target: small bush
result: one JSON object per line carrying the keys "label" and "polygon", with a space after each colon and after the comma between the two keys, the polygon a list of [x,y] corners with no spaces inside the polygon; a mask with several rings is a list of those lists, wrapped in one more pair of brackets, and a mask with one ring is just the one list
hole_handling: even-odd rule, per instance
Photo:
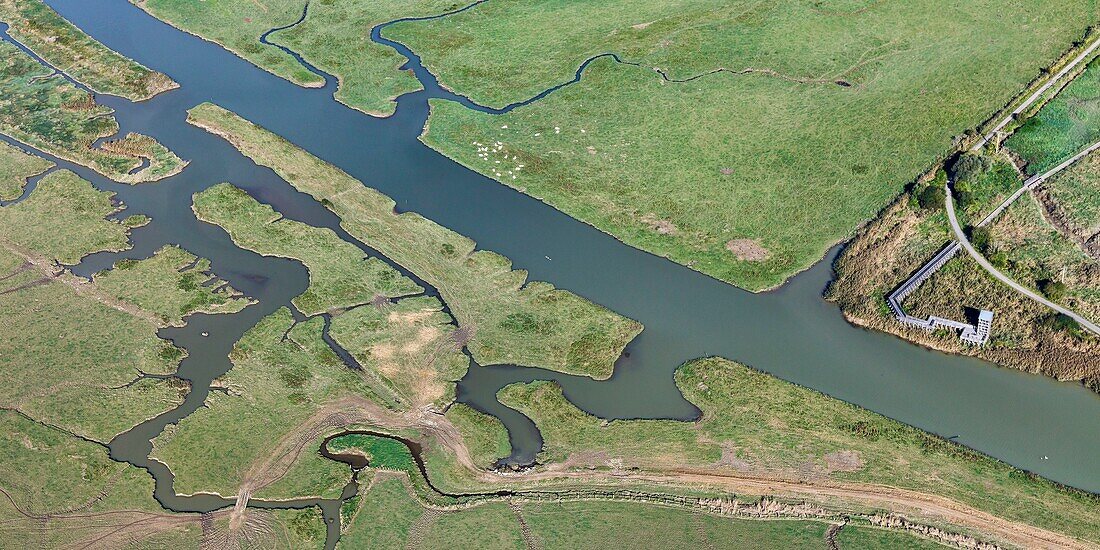
{"label": "small bush", "polygon": [[984,254],[992,248],[992,237],[989,229],[982,227],[973,227],[970,231],[970,240],[975,249]]}
{"label": "small bush", "polygon": [[181,276],[176,286],[181,290],[189,292],[193,291],[198,288],[197,276],[193,273],[186,273]]}
{"label": "small bush", "polygon": [[941,207],[945,204],[946,193],[944,188],[934,183],[924,189],[918,196],[918,203],[921,208],[925,210],[933,210]]}
{"label": "small bush", "polygon": [[1057,331],[1064,331],[1073,334],[1080,333],[1081,328],[1077,321],[1067,315],[1060,313],[1055,313],[1047,316],[1042,319],[1040,324],[1045,327]]}
{"label": "small bush", "polygon": [[1003,270],[1007,268],[1009,263],[1009,259],[1007,255],[1004,251],[997,251],[989,256],[989,260],[993,265],[999,269]]}
{"label": "small bush", "polygon": [[973,192],[973,188],[970,182],[962,182],[955,184],[954,189],[958,205],[965,211],[969,211],[971,207],[975,202],[975,196]]}
{"label": "small bush", "polygon": [[279,370],[279,375],[284,384],[289,388],[301,388],[312,376],[311,372],[305,367],[300,365],[292,368],[283,368]]}
{"label": "small bush", "polygon": [[1052,301],[1059,302],[1066,297],[1067,289],[1065,284],[1059,281],[1048,280],[1040,281],[1038,285],[1040,290],[1046,297]]}
{"label": "small bush", "polygon": [[540,325],[537,319],[529,313],[525,312],[517,312],[507,315],[500,323],[501,327],[511,332],[518,333],[546,333],[546,329],[540,329]]}
{"label": "small bush", "polygon": [[986,171],[990,169],[991,165],[991,161],[986,157],[974,154],[966,153],[957,158],[948,169],[953,181],[957,183],[972,181]]}

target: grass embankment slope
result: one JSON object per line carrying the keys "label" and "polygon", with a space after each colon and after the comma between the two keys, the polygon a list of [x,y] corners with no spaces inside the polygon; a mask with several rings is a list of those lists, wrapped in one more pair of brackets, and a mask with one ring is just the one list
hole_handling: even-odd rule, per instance
{"label": "grass embankment slope", "polygon": [[[117,140],[105,142],[98,148],[91,147],[96,140],[116,134],[119,128],[110,108],[96,104],[91,95],[37,62],[9,42],[0,42],[0,132],[38,149],[76,163],[85,165],[114,180],[127,183],[136,183],[165,178],[182,170],[186,163],[154,139],[139,134],[131,133]],[[137,171],[143,158],[149,159],[149,165]]]}
{"label": "grass embankment slope", "polygon": [[492,467],[498,459],[505,458],[511,454],[511,446],[507,432],[502,423],[494,417],[480,412],[462,403],[455,403],[447,409],[446,417],[464,436],[464,441],[473,461],[478,467],[486,469]]}
{"label": "grass embankment slope", "polygon": [[190,110],[188,121],[225,138],[257,163],[269,167],[298,190],[310,194],[340,217],[342,226],[347,232],[436,287],[465,333],[463,337],[475,359],[482,364],[520,364],[605,379],[611,375],[614,362],[628,342],[641,331],[642,325],[545,282],[528,282],[524,271],[512,270],[509,259],[489,251],[475,251],[475,242],[412,212],[396,214],[394,201],[283,139],[213,104],[204,104]]}
{"label": "grass embankment slope", "polygon": [[24,201],[0,208],[0,271],[0,325],[7,331],[0,341],[0,373],[4,380],[0,395],[4,407],[104,444],[124,430],[179,403],[186,384],[174,379],[139,378],[141,374],[168,375],[174,373],[183,352],[155,336],[158,328],[167,322],[209,305],[210,290],[194,285],[184,288],[178,284],[190,273],[177,271],[179,265],[196,261],[194,257],[178,249],[166,249],[153,258],[130,263],[131,269],[102,275],[90,283],[62,271],[56,262],[70,263],[91,252],[128,249],[128,232],[134,218],[114,222],[104,218],[117,212],[109,193],[99,191],[69,171],[58,171],[46,176]]}
{"label": "grass embankment slope", "polygon": [[656,471],[685,468],[706,472],[821,483],[859,482],[894,487],[943,496],[993,515],[1063,533],[1095,544],[1100,530],[1100,503],[1094,495],[1060,487],[945,440],[865,410],[722,359],[703,359],[686,364],[677,371],[676,381],[684,395],[704,412],[695,424],[672,421],[604,421],[586,414],[565,400],[558,385],[543,382],[505,387],[500,394],[502,402],[530,416],[541,429],[546,445],[541,459],[570,468],[627,471],[633,467]]}
{"label": "grass embankment slope", "polygon": [[[1100,388],[1100,344],[1047,325],[1044,321],[1051,313],[1045,307],[1022,296],[992,278],[967,256],[959,256],[948,263],[905,300],[904,306],[910,314],[922,317],[933,315],[956,319],[967,319],[967,308],[995,310],[996,315],[989,343],[980,347],[964,345],[954,333],[946,331],[928,332],[898,324],[883,298],[935,254],[952,236],[941,201],[935,201],[922,209],[917,198],[929,188],[943,186],[945,176],[942,171],[931,181],[920,182],[912,194],[905,194],[858,234],[836,261],[836,278],[827,291],[827,297],[838,303],[849,320],[860,325],[891,333],[923,345],[950,352],[976,356],[1000,364],[1065,380],[1081,380],[1093,388]],[[1006,254],[1004,259],[1007,263],[1013,256]]]}
{"label": "grass embankment slope", "polygon": [[368,258],[358,247],[342,240],[330,229],[315,228],[303,223],[283,218],[269,206],[260,203],[238,188],[226,183],[210,188],[194,197],[194,210],[199,219],[219,226],[226,230],[237,245],[261,254],[293,258],[302,261],[309,271],[310,283],[306,291],[293,299],[294,305],[307,316],[366,304],[378,297],[389,299],[420,293],[423,289],[378,258]]}
{"label": "grass embankment slope", "polygon": [[[365,494],[356,499],[345,515],[339,548],[391,548],[416,545],[425,548],[471,547],[497,549],[534,547],[553,549],[613,547],[638,548],[819,548],[824,544],[828,523],[802,520],[756,521],[717,517],[685,510],[640,503],[610,502],[505,503],[494,502],[463,509],[444,511],[426,509],[411,494],[403,479],[392,474],[376,473]],[[850,525],[839,532],[837,541],[859,547],[872,543],[878,548],[938,548],[937,544],[902,533]]]}
{"label": "grass embankment slope", "polygon": [[[310,1],[307,18],[296,26],[268,35],[268,41],[287,47],[298,53],[308,62],[339,79],[336,100],[373,115],[386,116],[394,113],[396,96],[421,89],[419,82],[408,72],[397,70],[406,60],[391,48],[377,44],[370,39],[371,29],[377,25],[396,18],[427,16],[455,9],[463,5],[453,0],[375,1],[360,0]],[[225,0],[217,2],[196,3],[188,0],[144,0],[136,5],[177,27],[218,43],[267,71],[303,86],[322,86],[322,78],[308,70],[292,56],[273,46],[260,43],[260,36],[272,28],[283,27],[298,20],[305,5],[304,0],[265,0],[262,4],[249,0]]]}
{"label": "grass embankment slope", "polygon": [[[412,47],[447,87],[494,107],[521,100],[570,79],[582,61],[601,52],[615,52],[638,66],[617,64],[606,58],[590,64],[581,81],[503,116],[485,114],[435,100],[424,142],[466,165],[534,196],[633,245],[754,291],[775,286],[821,257],[826,248],[875,215],[915,177],[954,148],[953,140],[1001,108],[1096,21],[1096,7],[1087,1],[990,1],[946,6],[929,0],[859,6],[785,1],[714,4],[709,2],[505,2],[485,2],[463,13],[431,21],[400,23],[383,33]],[[666,81],[652,69],[657,67],[674,79],[696,79],[678,84]]]}
{"label": "grass embankment slope", "polygon": [[10,25],[8,34],[56,67],[97,92],[124,97],[133,101],[142,101],[179,85],[162,73],[151,70],[109,49],[84,33],[59,15],[41,0],[0,0],[0,20]]}
{"label": "grass embankment slope", "polygon": [[1035,192],[1045,212],[1045,217],[1064,234],[1072,239],[1093,258],[1100,260],[1100,155],[1093,154],[1083,159],[1073,166],[1047,181]]}
{"label": "grass embankment slope", "polygon": [[[1006,258],[1003,264],[1005,273],[1018,282],[1042,293],[1049,299],[1091,319],[1100,320],[1100,263],[1063,235],[1044,218],[1040,205],[1032,196],[1024,196],[1008,208],[990,227],[990,243],[987,247],[987,255],[997,259]],[[1079,337],[1087,339],[1087,333],[1082,331]]]}
{"label": "grass embankment slope", "polygon": [[54,165],[51,161],[32,155],[28,154],[13,146],[0,142],[0,200],[14,200],[22,194],[28,179],[44,172]]}
{"label": "grass embankment slope", "polygon": [[1027,172],[1033,174],[1043,173],[1100,139],[1100,61],[1093,60],[1086,69],[1040,109],[1036,114],[1027,120],[1004,142],[1005,146],[1020,155],[1026,165]]}

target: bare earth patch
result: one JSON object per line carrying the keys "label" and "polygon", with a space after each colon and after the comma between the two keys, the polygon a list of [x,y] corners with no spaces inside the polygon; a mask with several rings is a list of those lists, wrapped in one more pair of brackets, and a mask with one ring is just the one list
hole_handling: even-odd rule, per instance
{"label": "bare earth patch", "polygon": [[678,233],[678,229],[670,220],[658,218],[654,213],[648,213],[641,217],[641,221],[649,226],[658,233],[664,235],[675,235]]}
{"label": "bare earth patch", "polygon": [[858,451],[850,450],[842,450],[824,455],[823,457],[830,471],[853,472],[861,470],[864,464]]}
{"label": "bare earth patch", "polygon": [[583,468],[592,469],[607,466],[611,463],[612,458],[606,451],[598,450],[593,450],[589,451],[575,452],[570,454],[564,462],[563,467],[567,469],[576,468]]}
{"label": "bare earth patch", "polygon": [[770,257],[770,252],[761,245],[757,239],[736,239],[726,242],[726,249],[733,253],[738,260],[745,261],[762,262]]}
{"label": "bare earth patch", "polygon": [[737,448],[726,441],[721,447],[722,451],[721,457],[716,465],[730,467],[740,472],[745,473],[751,471],[753,468],[751,463],[737,456]]}

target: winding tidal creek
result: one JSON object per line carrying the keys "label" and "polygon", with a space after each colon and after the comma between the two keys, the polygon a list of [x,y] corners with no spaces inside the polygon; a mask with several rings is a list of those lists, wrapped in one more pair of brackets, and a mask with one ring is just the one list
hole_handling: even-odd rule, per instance
{"label": "winding tidal creek", "polygon": [[[236,151],[225,141],[185,122],[186,109],[210,100],[276,133],[395,199],[400,210],[417,212],[478,242],[478,247],[506,255],[533,280],[548,281],[645,324],[645,331],[628,346],[611,379],[604,381],[515,366],[472,366],[458,387],[458,399],[503,420],[515,448],[510,463],[530,463],[542,446],[538,431],[526,417],[497,403],[495,393],[509,383],[549,378],[561,384],[567,398],[586,411],[604,418],[696,418],[700,412],[682,397],[672,381],[676,366],[700,356],[720,355],[943,436],[1058,482],[1100,493],[1100,398],[1083,387],[917,347],[894,337],[853,327],[820,295],[832,275],[833,248],[821,262],[772,293],[752,294],[626,245],[527,196],[469,170],[426,147],[417,139],[428,117],[428,98],[445,98],[480,107],[441,88],[411,51],[372,32],[372,39],[398,48],[426,89],[400,97],[395,116],[379,120],[334,101],[335,78],[319,89],[304,89],[261,70],[224,49],[166,25],[123,0],[47,0],[58,12],[105,45],[175,79],[182,87],[138,104],[99,94],[96,100],[115,109],[122,133],[134,131],[152,136],[191,163],[182,173],[157,183],[132,186],[113,183],[85,168],[52,158],[125,203],[125,215],[146,214],[153,223],[134,230],[132,250],[90,255],[72,269],[85,277],[126,258],[142,258],[169,242],[210,260],[213,272],[259,302],[234,315],[191,315],[186,326],[161,332],[189,352],[178,373],[194,385],[184,404],[117,437],[110,445],[112,456],[148,470],[156,480],[156,498],[170,510],[207,511],[233,504],[215,496],[177,497],[168,467],[148,458],[152,438],[202,405],[212,380],[232,367],[227,357],[237,339],[260,320],[306,289],[308,272],[296,261],[262,256],[236,247],[222,229],[197,221],[191,211],[191,195],[227,180],[291,219],[333,229],[350,241],[333,213]],[[339,501],[322,501],[333,545],[333,524]],[[251,501],[250,505],[285,507],[289,504]],[[289,506],[307,506],[318,502],[300,501]]]}

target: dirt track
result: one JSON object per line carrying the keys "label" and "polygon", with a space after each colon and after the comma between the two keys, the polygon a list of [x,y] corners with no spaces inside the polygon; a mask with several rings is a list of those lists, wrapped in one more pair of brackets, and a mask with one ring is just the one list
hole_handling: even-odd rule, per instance
{"label": "dirt track", "polygon": [[767,496],[810,501],[836,507],[837,503],[865,509],[879,509],[903,515],[914,521],[951,524],[983,533],[996,541],[1026,548],[1100,548],[1100,546],[1037,527],[1004,519],[941,496],[881,485],[824,481],[795,481],[747,476],[708,469],[680,468],[657,472],[632,472],[620,473],[549,470],[535,472],[500,474],[479,469],[472,459],[460,433],[444,416],[426,411],[412,411],[402,414],[387,410],[361,397],[347,397],[331,403],[318,411],[305,423],[282,439],[268,458],[251,467],[248,484],[253,492],[280,479],[301,453],[329,427],[329,433],[337,431],[333,420],[345,420],[344,426],[352,424],[370,424],[389,429],[415,428],[424,432],[448,449],[456,459],[477,481],[503,488],[520,483],[577,479],[601,481],[617,484],[636,482],[652,484],[672,484],[713,487],[736,494]]}

